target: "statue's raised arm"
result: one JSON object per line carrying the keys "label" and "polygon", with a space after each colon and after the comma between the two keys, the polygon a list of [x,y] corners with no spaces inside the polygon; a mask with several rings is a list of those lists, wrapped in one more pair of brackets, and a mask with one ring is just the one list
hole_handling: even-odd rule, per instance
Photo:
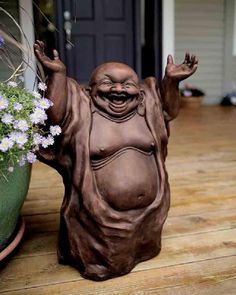
{"label": "statue's raised arm", "polygon": [[54,103],[53,107],[48,110],[49,119],[52,123],[56,124],[60,124],[64,117],[65,116],[67,99],[67,88],[66,67],[59,58],[59,54],[58,54],[57,50],[53,50],[54,59],[50,59],[49,57],[45,55],[44,50],[44,42],[37,40],[35,44],[34,43],[34,48],[35,54],[37,58],[42,65],[45,72],[48,75],[46,96]]}
{"label": "statue's raised arm", "polygon": [[162,98],[163,110],[165,111],[167,120],[171,120],[175,118],[178,114],[180,104],[179,93],[179,82],[191,76],[197,69],[198,61],[195,55],[191,55],[187,52],[185,55],[185,58],[182,64],[178,65],[174,64],[173,59],[170,54],[167,59],[167,63],[165,71],[165,75],[162,81],[160,89],[161,97]]}

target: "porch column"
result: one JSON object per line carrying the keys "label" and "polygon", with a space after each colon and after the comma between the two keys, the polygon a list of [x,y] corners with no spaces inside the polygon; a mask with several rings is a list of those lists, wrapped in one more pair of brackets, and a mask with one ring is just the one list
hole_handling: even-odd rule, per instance
{"label": "porch column", "polygon": [[[34,33],[33,20],[34,22],[33,11],[33,5],[32,0],[19,0],[19,9],[20,25],[22,29],[25,34],[28,41],[31,47],[31,52],[29,53],[22,53],[22,55],[23,59],[29,63],[30,67],[27,67],[26,71],[24,73],[24,85],[27,90],[32,91],[34,86],[36,69],[35,57],[33,51],[33,45],[35,40]],[[24,48],[28,48],[28,45],[24,37],[22,35],[21,40],[24,47]],[[29,61],[28,62],[28,57],[30,57]]]}
{"label": "porch column", "polygon": [[171,54],[174,58],[175,46],[175,8],[174,3],[175,5],[175,0],[162,0],[162,5],[163,13],[162,11],[163,19],[163,29],[162,34],[163,38],[162,47],[162,64],[163,74],[164,74],[166,63],[167,58],[168,54]]}

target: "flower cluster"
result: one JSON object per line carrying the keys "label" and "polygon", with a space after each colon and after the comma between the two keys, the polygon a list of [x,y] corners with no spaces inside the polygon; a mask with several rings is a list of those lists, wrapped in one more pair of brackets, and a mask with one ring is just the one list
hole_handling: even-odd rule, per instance
{"label": "flower cluster", "polygon": [[[47,148],[54,144],[54,137],[60,135],[61,129],[58,125],[49,127],[47,131],[45,131],[45,123],[47,119],[46,110],[50,108],[53,104],[51,101],[43,96],[37,91],[30,93],[17,86],[17,83],[11,81],[6,84],[0,82],[0,172],[4,175],[6,171],[11,172],[15,169],[13,168],[17,163],[21,166],[27,163],[31,163],[35,162],[37,158],[35,153],[40,147]],[[46,89],[46,85],[43,83],[39,83],[38,87],[43,93]],[[1,164],[2,163],[7,163],[5,166]]]}

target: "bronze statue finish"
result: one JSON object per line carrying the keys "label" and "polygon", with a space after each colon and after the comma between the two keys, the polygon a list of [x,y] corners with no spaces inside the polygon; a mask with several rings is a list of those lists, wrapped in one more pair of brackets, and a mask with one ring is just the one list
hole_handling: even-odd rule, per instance
{"label": "bronze statue finish", "polygon": [[50,124],[60,124],[63,132],[53,147],[39,150],[39,156],[42,161],[55,168],[62,176],[65,188],[65,194],[61,210],[61,216],[58,249],[59,262],[72,265],[78,269],[83,277],[95,280],[104,280],[126,274],[138,263],[156,256],[161,250],[161,232],[169,207],[170,199],[168,179],[165,167],[169,129],[169,121],[177,116],[179,108],[179,95],[178,86],[179,82],[193,74],[197,68],[197,58],[186,53],[184,62],[180,65],[175,65],[171,56],[168,57],[165,76],[160,85],[151,77],[140,83],[136,73],[127,65],[119,63],[106,63],[100,66],[92,73],[88,87],[82,87],[75,81],[66,77],[64,64],[59,60],[57,51],[54,51],[54,61],[44,55],[44,44],[38,40],[35,45],[35,53],[48,75],[47,86],[47,97],[53,101],[54,105],[48,113]]}

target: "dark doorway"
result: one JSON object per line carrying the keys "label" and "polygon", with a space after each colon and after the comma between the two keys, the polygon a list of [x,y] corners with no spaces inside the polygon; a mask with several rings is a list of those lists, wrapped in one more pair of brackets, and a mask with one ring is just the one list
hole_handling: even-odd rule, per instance
{"label": "dark doorway", "polygon": [[142,57],[142,78],[150,76],[154,76],[161,80],[162,72],[162,66],[161,68],[162,62],[162,1],[158,0],[143,0],[142,5],[143,12],[142,13],[142,21],[141,21],[143,28],[143,32]]}

